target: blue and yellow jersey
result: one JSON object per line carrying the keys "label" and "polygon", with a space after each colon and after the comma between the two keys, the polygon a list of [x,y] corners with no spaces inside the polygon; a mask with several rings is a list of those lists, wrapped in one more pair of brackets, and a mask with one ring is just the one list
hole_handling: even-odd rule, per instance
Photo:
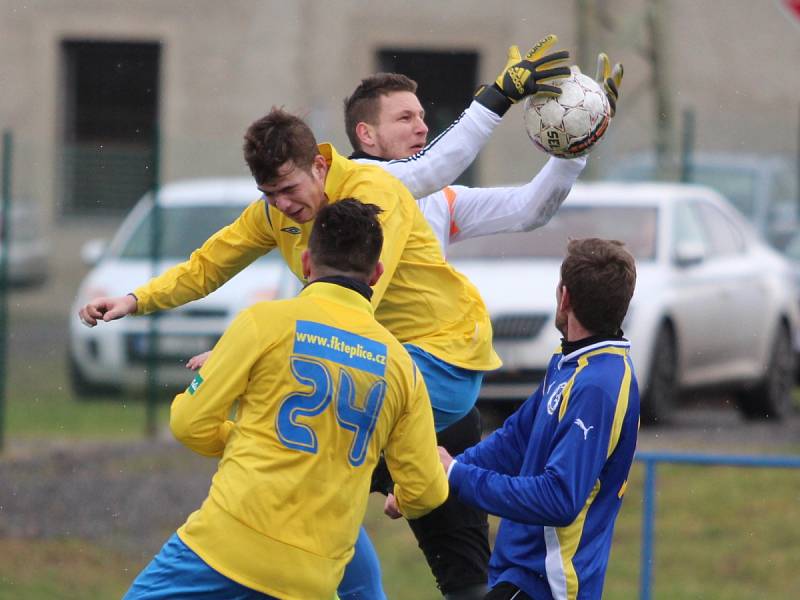
{"label": "blue and yellow jersey", "polygon": [[489,438],[457,457],[450,474],[450,486],[462,500],[502,517],[490,563],[490,584],[508,580],[536,599],[600,599],[611,545],[614,522],[620,508],[635,450],[639,420],[639,394],[626,340],[609,340],[585,346],[565,356],[560,351],[551,358],[544,380],[534,394]]}
{"label": "blue and yellow jersey", "polygon": [[[325,193],[330,203],[350,197],[379,206],[383,211],[380,217],[385,239],[381,258],[386,272],[374,289],[372,301],[377,319],[402,343],[410,343],[455,366],[478,371],[495,369],[502,364],[492,348],[491,324],[485,305],[476,288],[445,261],[438,241],[411,195],[401,182],[377,166],[360,164],[342,157],[329,144],[320,144],[319,149],[330,165],[325,184]],[[174,267],[136,290],[139,314],[176,307],[211,293],[260,256],[273,249],[278,249],[296,276],[303,280],[301,256],[306,247],[313,223],[297,224],[261,199],[250,205],[235,222],[216,233],[185,262]]]}
{"label": "blue and yellow jersey", "polygon": [[[374,319],[371,303],[359,293],[333,283],[313,282],[296,299],[261,303],[242,312],[229,327],[186,392],[175,397],[169,422],[177,439],[201,454],[221,457],[207,500],[177,532],[183,541],[217,571],[246,586],[277,597],[289,599],[332,598],[350,557],[366,508],[372,471],[382,450],[396,485],[395,491],[401,511],[410,518],[421,516],[442,503],[448,495],[447,481],[438,458],[431,408],[422,378],[402,345]],[[235,419],[227,418],[236,404]]]}

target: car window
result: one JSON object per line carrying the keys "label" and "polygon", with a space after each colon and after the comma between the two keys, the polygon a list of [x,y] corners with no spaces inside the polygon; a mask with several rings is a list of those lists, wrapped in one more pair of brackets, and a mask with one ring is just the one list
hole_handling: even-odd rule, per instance
{"label": "car window", "polygon": [[776,174],[772,181],[773,186],[770,192],[772,203],[770,207],[770,224],[774,229],[781,225],[790,226],[796,222],[798,217],[797,194],[795,180],[790,173],[785,170],[781,169]]}
{"label": "car window", "polygon": [[566,249],[567,241],[572,238],[598,237],[623,241],[637,260],[655,260],[657,244],[657,208],[644,206],[572,206],[562,207],[546,226],[530,232],[494,235],[477,238],[451,245],[448,251],[448,258],[501,258],[532,257],[562,259]]}
{"label": "car window", "polygon": [[682,201],[675,205],[675,221],[673,229],[673,246],[677,247],[682,244],[696,244],[703,248],[708,252],[710,243],[700,222],[700,217],[690,206],[687,201]]}
{"label": "car window", "polygon": [[[758,192],[758,174],[754,170],[734,167],[697,164],[692,164],[688,176],[688,182],[706,185],[716,190],[726,197],[733,205],[749,219],[754,219],[757,211],[756,200]],[[655,181],[659,179],[655,165],[629,165],[619,168],[614,174],[615,178],[630,181]],[[677,180],[679,173],[668,172]]]}
{"label": "car window", "polygon": [[788,244],[785,250],[785,254],[791,259],[795,261],[800,261],[800,233],[797,233],[791,240]]}
{"label": "car window", "polygon": [[[161,207],[160,223],[161,235],[160,251],[162,258],[173,259],[185,259],[196,249],[200,247],[213,233],[232,222],[241,214],[243,207],[234,205],[208,205],[194,206]],[[153,211],[150,210],[129,238],[120,245],[119,257],[129,259],[149,259],[151,250],[151,230],[153,223]]]}
{"label": "car window", "polygon": [[741,233],[734,225],[720,210],[708,203],[700,201],[693,203],[693,208],[698,214],[709,241],[709,254],[717,256],[726,256],[743,253],[745,249],[744,239]]}
{"label": "car window", "polygon": [[757,175],[754,171],[746,169],[737,169],[729,167],[694,166],[690,176],[691,181],[700,184],[706,185],[718,191],[724,196],[741,212],[750,220],[756,218]]}

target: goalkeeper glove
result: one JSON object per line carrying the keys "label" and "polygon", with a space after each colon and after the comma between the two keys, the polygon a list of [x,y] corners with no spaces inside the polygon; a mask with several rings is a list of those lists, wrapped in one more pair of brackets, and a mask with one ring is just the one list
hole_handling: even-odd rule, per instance
{"label": "goalkeeper glove", "polygon": [[623,76],[623,67],[621,63],[616,63],[612,70],[608,56],[604,52],[598,55],[596,75],[595,79],[603,88],[608,99],[611,111],[611,117],[614,117],[616,110],[616,105],[619,95],[619,89]]}
{"label": "goalkeeper glove", "polygon": [[510,47],[507,54],[507,63],[493,84],[481,86],[475,94],[476,100],[500,116],[504,114],[512,104],[532,94],[542,94],[550,96],[558,96],[561,92],[559,88],[542,82],[570,76],[570,70],[566,63],[569,58],[569,51],[562,51],[545,54],[558,40],[557,36],[551,34],[539,41],[528,51],[523,59],[516,45]]}

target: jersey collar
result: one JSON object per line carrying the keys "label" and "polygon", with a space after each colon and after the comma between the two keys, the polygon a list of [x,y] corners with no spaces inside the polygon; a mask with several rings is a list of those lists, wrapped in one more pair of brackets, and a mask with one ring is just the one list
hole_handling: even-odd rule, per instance
{"label": "jersey collar", "polygon": [[375,161],[386,162],[390,160],[385,158],[372,155],[361,150],[353,152],[348,158],[351,160],[364,159]]}
{"label": "jersey collar", "polygon": [[318,145],[318,151],[325,159],[328,165],[328,170],[325,182],[324,192],[329,202],[334,202],[340,199],[340,191],[348,174],[350,164],[348,160],[340,155],[332,145],[328,143],[323,143]]}
{"label": "jersey collar", "polygon": [[359,291],[344,286],[339,283],[328,281],[316,280],[305,287],[299,294],[300,297],[311,297],[322,298],[360,310],[374,316],[374,310],[369,300]]}
{"label": "jersey collar", "polygon": [[575,342],[567,342],[562,340],[562,348],[559,349],[563,356],[559,359],[558,368],[561,368],[565,363],[577,360],[581,356],[587,353],[592,352],[605,347],[611,348],[613,347],[630,349],[630,342],[622,336],[622,331],[618,336],[591,336]]}

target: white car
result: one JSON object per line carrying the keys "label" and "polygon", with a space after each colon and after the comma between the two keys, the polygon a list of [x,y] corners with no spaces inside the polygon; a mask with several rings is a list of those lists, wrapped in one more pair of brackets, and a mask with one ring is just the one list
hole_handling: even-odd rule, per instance
{"label": "white car", "polygon": [[717,193],[701,185],[601,183],[576,185],[562,207],[546,227],[527,233],[479,238],[450,246],[449,261],[478,286],[492,316],[495,348],[505,363],[501,369],[485,376],[481,399],[489,401],[525,399],[535,388],[561,336],[554,327],[555,291],[568,238],[599,237],[623,240],[637,259],[637,287],[622,329],[632,344],[632,356],[642,395],[642,416],[647,422],[667,421],[682,391],[705,387],[733,389],[743,415],[749,418],[781,418],[790,410],[793,367],[792,339],[799,325],[798,307],[788,262],[763,242],[746,220]]}
{"label": "white car", "polygon": [[[15,199],[11,205],[9,227],[10,231],[8,249],[7,275],[9,284],[23,286],[34,286],[42,283],[47,279],[48,265],[49,245],[43,235],[39,214],[35,206],[23,200]],[[5,251],[7,246],[0,241],[0,257]]]}
{"label": "white car", "polygon": [[655,157],[652,153],[645,153],[625,157],[607,172],[608,179],[623,181],[655,181],[666,177],[672,180],[705,185],[721,193],[764,237],[773,247],[782,248],[798,224],[798,188],[796,168],[793,163],[785,157],[774,155],[714,152],[693,152],[687,164],[668,164],[666,172],[659,174]]}
{"label": "white car", "polygon": [[[151,260],[151,228],[154,222],[154,203],[151,195],[144,196],[127,216],[107,248],[102,241],[94,240],[84,245],[84,260],[97,263],[81,284],[72,307],[69,325],[69,363],[72,387],[80,396],[128,388],[141,388],[147,382],[146,369],[149,351],[149,333],[152,317],[130,317],[88,328],[77,318],[78,309],[94,297],[124,295],[144,283],[151,277],[184,260],[216,231],[236,219],[245,207],[260,195],[250,177],[194,180],[167,184],[159,192],[160,260],[154,265]],[[192,378],[184,364],[191,356],[211,349],[236,314],[245,307],[255,302],[294,295],[300,285],[276,251],[255,262],[207,297],[159,314],[155,321],[159,337],[157,354],[159,360],[158,379],[161,384],[184,387]]]}

